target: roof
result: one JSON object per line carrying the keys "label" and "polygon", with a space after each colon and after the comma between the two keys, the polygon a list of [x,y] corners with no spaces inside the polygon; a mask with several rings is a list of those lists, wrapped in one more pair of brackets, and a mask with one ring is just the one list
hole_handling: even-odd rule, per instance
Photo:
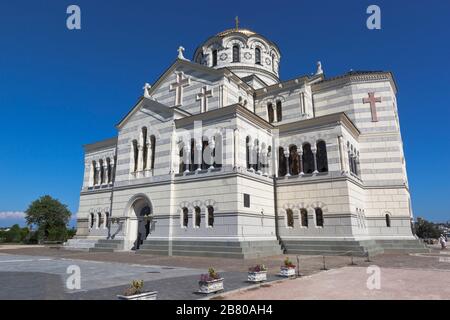
{"label": "roof", "polygon": [[242,33],[246,35],[247,36],[249,36],[257,34],[257,33],[251,30],[247,29],[241,29],[231,28],[233,29],[228,29],[224,31],[217,33],[216,36],[221,37],[223,37],[235,32]]}
{"label": "roof", "polygon": [[116,137],[112,137],[114,138],[111,138],[96,142],[95,143],[87,144],[83,146],[86,153],[88,153],[106,149],[109,147],[109,148],[116,147],[118,138]]}

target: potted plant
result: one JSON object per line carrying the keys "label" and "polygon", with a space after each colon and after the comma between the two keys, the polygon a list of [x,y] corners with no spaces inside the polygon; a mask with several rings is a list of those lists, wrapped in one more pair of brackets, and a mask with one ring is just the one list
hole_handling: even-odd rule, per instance
{"label": "potted plant", "polygon": [[267,279],[267,267],[263,264],[258,264],[258,265],[251,267],[248,270],[248,281],[251,282],[259,282],[266,281]]}
{"label": "potted plant", "polygon": [[208,273],[209,274],[202,274],[200,278],[199,285],[199,293],[207,294],[212,293],[213,293],[224,290],[224,288],[223,284],[224,280],[214,269],[215,268],[209,268]]}
{"label": "potted plant", "polygon": [[288,257],[284,260],[284,265],[280,267],[280,276],[287,277],[292,277],[296,275],[296,267]]}
{"label": "potted plant", "polygon": [[156,300],[157,298],[157,292],[155,291],[143,291],[144,284],[143,280],[133,280],[130,287],[126,289],[123,295],[119,295],[117,296],[119,300]]}

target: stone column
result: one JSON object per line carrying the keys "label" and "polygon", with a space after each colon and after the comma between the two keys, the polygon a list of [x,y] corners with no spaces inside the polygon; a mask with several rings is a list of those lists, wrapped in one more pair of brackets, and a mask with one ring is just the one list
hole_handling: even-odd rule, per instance
{"label": "stone column", "polygon": [[150,140],[151,139],[147,139],[147,153],[146,166],[147,176],[150,176],[151,170],[151,163],[153,155],[152,154],[152,146]]}
{"label": "stone column", "polygon": [[92,160],[89,165],[89,179],[88,186],[91,187],[94,185],[94,171],[95,173],[93,162],[92,164]]}
{"label": "stone column", "polygon": [[138,146],[138,166],[137,171],[139,172],[143,171],[143,147],[140,143]]}
{"label": "stone column", "polygon": [[345,161],[343,146],[343,138],[342,136],[338,136],[338,144],[340,160],[340,167],[341,173],[344,173],[346,171],[345,166],[344,160]]}
{"label": "stone column", "polygon": [[284,150],[284,155],[286,159],[286,172],[287,172],[285,176],[289,177],[290,176],[291,176],[290,172],[289,163],[289,157],[290,153],[287,149],[285,152]]}
{"label": "stone column", "polygon": [[215,156],[214,158],[215,146],[215,142],[212,138],[211,140],[211,142],[208,146],[210,149],[210,165],[208,169],[210,170],[214,169],[214,164]]}
{"label": "stone column", "polygon": [[108,178],[108,164],[105,158],[103,161],[104,173],[104,177],[103,184],[107,184],[106,185],[109,183]]}
{"label": "stone column", "polygon": [[101,172],[100,168],[101,168],[99,161],[97,162],[96,163],[96,178],[97,182],[96,185],[99,185],[101,182]]}
{"label": "stone column", "polygon": [[[239,159],[240,147],[239,138],[240,140],[239,130],[237,129],[235,129],[233,135],[234,133],[233,150],[233,155],[234,159],[233,164],[233,169],[237,169],[239,166]],[[223,150],[227,150],[226,148]],[[224,154],[226,155],[226,151]],[[222,166],[224,165],[223,163]]]}
{"label": "stone column", "polygon": [[303,151],[301,148],[297,150],[299,162],[299,165],[300,173],[299,173],[301,176],[304,175],[303,166]]}
{"label": "stone column", "polygon": [[268,152],[267,155],[267,169],[266,171],[268,176],[272,176],[273,174],[273,167],[272,152]]}
{"label": "stone column", "polygon": [[319,173],[317,169],[317,148],[315,147],[311,149],[313,154],[314,164],[314,169],[313,174],[315,174]]}
{"label": "stone column", "polygon": [[202,144],[197,144],[196,146],[196,150],[197,158],[196,160],[194,156],[195,163],[196,161],[197,163],[197,167],[196,171],[198,172],[201,171],[202,162],[203,162],[202,148]]}
{"label": "stone column", "polygon": [[[111,172],[110,175],[110,179],[109,183],[113,184],[115,177],[115,164],[116,166],[114,159],[114,158],[113,156],[110,160],[110,168]],[[111,216],[111,213],[110,214]]]}
{"label": "stone column", "polygon": [[184,146],[183,156],[186,170],[182,173],[185,174],[186,174],[190,172],[191,156],[191,148],[187,146]]}

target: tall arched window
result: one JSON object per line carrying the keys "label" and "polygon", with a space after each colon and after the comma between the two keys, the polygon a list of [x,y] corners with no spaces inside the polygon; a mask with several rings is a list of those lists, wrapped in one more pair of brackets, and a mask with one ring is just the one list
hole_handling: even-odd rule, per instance
{"label": "tall arched window", "polygon": [[246,138],[246,163],[247,169],[249,169],[251,168],[250,157],[250,138],[248,135]]}
{"label": "tall arched window", "polygon": [[104,228],[107,228],[109,224],[109,217],[110,219],[109,215],[110,216],[108,212],[106,212],[105,215]]}
{"label": "tall arched window", "polygon": [[205,148],[206,150],[209,144],[208,140],[203,140],[202,143],[202,151],[201,168],[203,170],[207,170],[209,166],[207,163],[208,160],[208,163],[210,159],[209,159],[208,155],[205,154]]}
{"label": "tall arched window", "polygon": [[308,227],[308,215],[307,210],[303,208],[303,209],[300,210],[301,220],[301,226],[304,227]]}
{"label": "tall arched window", "polygon": [[97,185],[98,183],[98,178],[97,165],[96,161],[92,161],[92,165],[93,169],[92,171],[93,177],[93,185]]}
{"label": "tall arched window", "polygon": [[272,54],[272,58],[271,56],[272,60],[272,69],[275,73],[275,54]]}
{"label": "tall arched window", "polygon": [[151,152],[151,170],[154,170],[155,164],[155,160],[156,142],[156,137],[153,135],[150,136]]}
{"label": "tall arched window", "polygon": [[255,50],[255,64],[256,64],[260,65],[261,63],[261,51],[259,47],[256,47]]}
{"label": "tall arched window", "polygon": [[282,102],[279,100],[276,101],[276,106],[277,120],[278,122],[282,121]]}
{"label": "tall arched window", "polygon": [[267,107],[268,119],[269,123],[273,123],[274,121],[274,111],[273,106],[271,102],[270,101],[267,105]]}
{"label": "tall arched window", "polygon": [[294,215],[292,210],[291,209],[287,209],[286,211],[287,227],[293,228],[294,226]]}
{"label": "tall arched window", "polygon": [[200,227],[201,223],[201,211],[200,207],[195,207],[195,227]]}
{"label": "tall arched window", "polygon": [[323,212],[321,208],[316,208],[315,210],[316,222],[316,226],[321,227],[323,227],[324,223]]}
{"label": "tall arched window", "polygon": [[182,173],[186,171],[186,167],[184,159],[184,145],[181,145],[179,152],[179,173]]}
{"label": "tall arched window", "polygon": [[299,158],[299,157],[297,150],[297,146],[295,145],[291,145],[289,151],[290,152],[289,159],[289,164],[290,174],[293,175],[298,175],[300,171]]}
{"label": "tall arched window", "polygon": [[143,152],[142,159],[143,163],[142,167],[145,171],[147,168],[147,162],[148,150],[149,152],[147,145],[147,129],[148,128],[144,127],[142,129],[142,148]]}
{"label": "tall arched window", "polygon": [[209,227],[213,227],[214,225],[214,208],[212,206],[208,206],[207,208],[208,214],[208,225]]}
{"label": "tall arched window", "polygon": [[389,214],[385,214],[386,226],[387,227],[391,227],[391,218]]}
{"label": "tall arched window", "polygon": [[112,172],[111,159],[109,158],[106,159],[107,165],[107,182],[108,184],[112,182]]}
{"label": "tall arched window", "polygon": [[213,67],[217,66],[217,52],[218,54],[217,50],[213,50],[212,53],[212,65]]}
{"label": "tall arched window", "polygon": [[97,228],[100,228],[102,223],[102,216],[100,212],[98,212],[97,215]]}
{"label": "tall arched window", "polygon": [[99,160],[100,172],[100,184],[104,184],[105,182],[105,176],[104,163],[102,159]]}
{"label": "tall arched window", "polygon": [[232,62],[240,62],[240,49],[239,45],[234,45],[232,49]]}
{"label": "tall arched window", "polygon": [[303,169],[304,173],[309,174],[313,173],[314,169],[314,156],[311,149],[311,145],[309,143],[305,143],[303,146],[303,152],[302,159]]}
{"label": "tall arched window", "polygon": [[189,220],[188,208],[184,207],[182,210],[182,223],[183,227],[186,227],[187,229]]}
{"label": "tall arched window", "polygon": [[317,143],[317,167],[319,172],[328,172],[328,168],[327,153],[326,145],[325,141],[322,140]]}
{"label": "tall arched window", "polygon": [[215,146],[213,154],[214,154],[214,167],[216,168],[220,168],[222,167],[223,159],[223,152],[222,154],[223,148],[223,139],[221,134],[219,133],[215,135]]}
{"label": "tall arched window", "polygon": [[90,224],[89,226],[91,230],[94,226],[95,218],[93,213],[90,213]]}
{"label": "tall arched window", "polygon": [[278,156],[279,160],[278,167],[278,174],[281,178],[281,176],[285,176],[287,174],[286,169],[286,158],[284,154],[284,150],[283,147],[279,147],[279,152]]}
{"label": "tall arched window", "polygon": [[137,172],[138,166],[138,155],[139,151],[138,148],[138,144],[137,140],[133,140],[132,144],[133,152],[133,172]]}
{"label": "tall arched window", "polygon": [[198,167],[195,160],[195,155],[196,147],[195,140],[193,139],[191,139],[191,146],[190,163],[190,170],[191,172],[195,171]]}
{"label": "tall arched window", "polygon": [[253,162],[252,166],[255,171],[259,171],[260,169],[260,159],[259,148],[260,150],[259,140],[255,138],[254,143],[253,151],[253,155],[252,159],[254,163]]}

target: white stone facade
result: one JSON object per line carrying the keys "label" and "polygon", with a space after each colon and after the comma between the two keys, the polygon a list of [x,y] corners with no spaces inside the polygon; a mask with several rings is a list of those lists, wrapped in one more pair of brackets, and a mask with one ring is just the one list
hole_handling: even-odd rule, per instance
{"label": "white stone facade", "polygon": [[[259,34],[244,29],[228,30],[210,38],[195,51],[193,62],[178,58],[146,92],[118,125],[118,137],[85,146],[85,168],[78,215],[78,238],[124,240],[124,250],[137,249],[144,239],[170,243],[174,241],[190,243],[259,241],[413,239],[411,227],[412,212],[396,100],[396,88],[391,72],[351,72],[335,78],[327,78],[322,74],[303,76],[287,81],[279,81],[280,51],[276,45]],[[240,48],[236,59],[235,45]]]}

